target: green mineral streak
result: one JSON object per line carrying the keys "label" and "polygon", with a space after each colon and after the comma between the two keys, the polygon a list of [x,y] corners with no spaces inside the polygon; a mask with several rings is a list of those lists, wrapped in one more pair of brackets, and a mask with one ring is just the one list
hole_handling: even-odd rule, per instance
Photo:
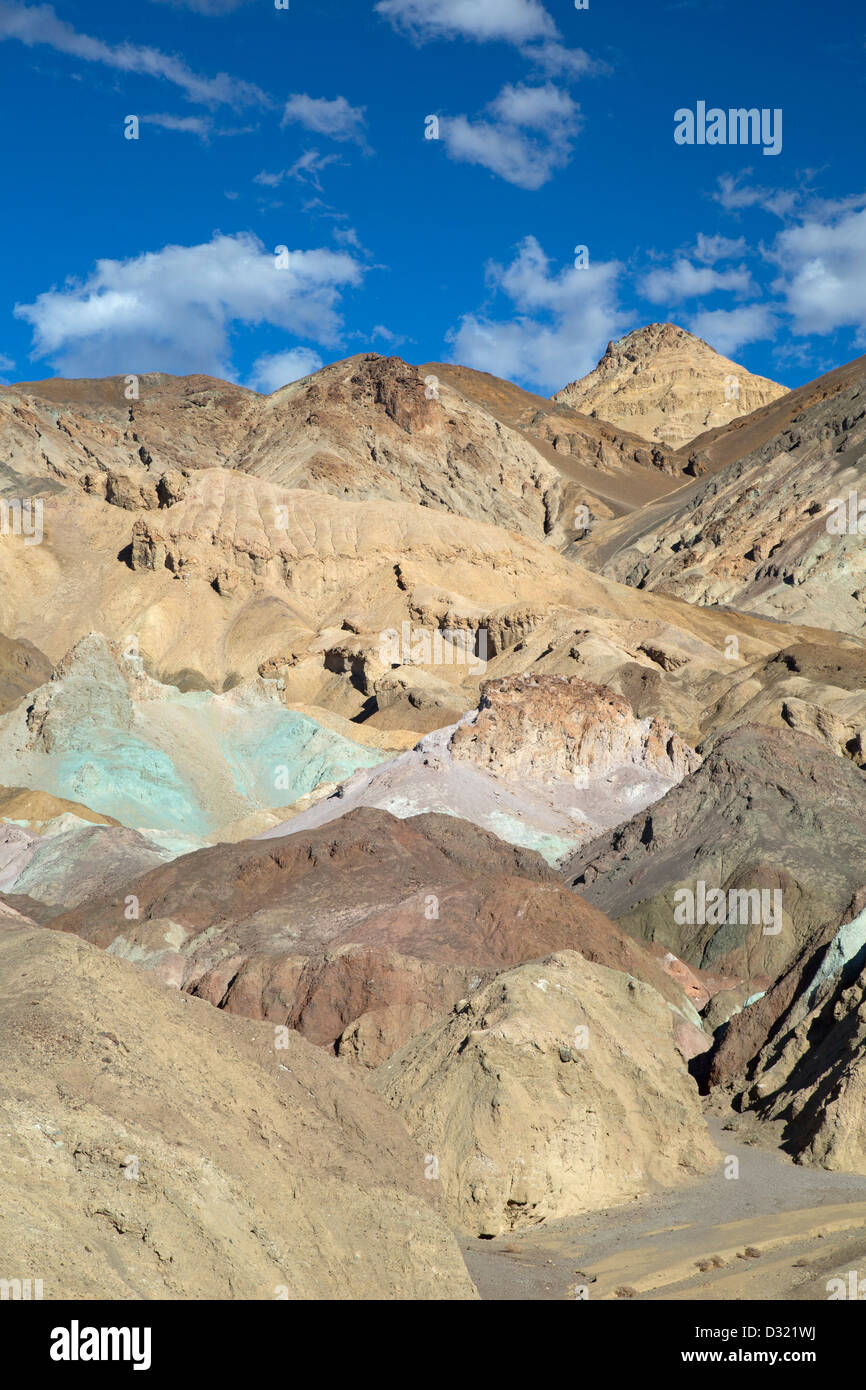
{"label": "green mineral streak", "polygon": [[[44,788],[134,827],[204,838],[222,823],[252,811],[290,804],[323,782],[341,782],[358,770],[383,761],[389,755],[357,744],[282,707],[247,706],[237,718],[215,720],[216,745],[212,753],[212,762],[199,778],[194,770],[179,771],[169,755],[125,730],[106,728],[92,734],[85,749],[65,750],[54,761],[55,786]],[[228,817],[207,803],[202,787],[215,785],[221,773],[227,790],[232,788],[240,802]],[[208,717],[208,695],[182,696],[176,703],[187,708],[200,707],[203,718]]]}
{"label": "green mineral streak", "polygon": [[548,832],[534,831],[526,826],[519,820],[502,811],[492,811],[488,818],[493,832],[501,839],[509,843],[538,852],[551,866],[555,866],[568,853],[574,850],[578,838],[568,839]]}

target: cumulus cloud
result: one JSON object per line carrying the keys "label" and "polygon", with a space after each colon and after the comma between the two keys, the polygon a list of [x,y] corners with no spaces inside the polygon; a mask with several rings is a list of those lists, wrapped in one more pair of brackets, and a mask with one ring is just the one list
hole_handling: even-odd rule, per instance
{"label": "cumulus cloud", "polygon": [[745,344],[770,338],[774,335],[778,321],[771,307],[763,304],[751,304],[727,310],[721,309],[700,312],[687,323],[688,328],[724,355],[730,355]]}
{"label": "cumulus cloud", "polygon": [[579,108],[567,93],[548,83],[541,86],[506,85],[486,109],[488,118],[472,121],[464,115],[441,118],[440,135],[450,158],[481,165],[516,186],[529,190],[539,189],[557,169],[567,164],[580,123]]}
{"label": "cumulus cloud", "polygon": [[841,327],[855,327],[858,331],[857,341],[861,346],[866,340],[866,209],[823,218],[816,216],[804,218],[799,225],[786,228],[778,234],[771,254],[781,273],[773,285],[774,291],[782,295],[796,332],[803,334],[827,334]]}
{"label": "cumulus cloud", "polygon": [[354,141],[363,145],[364,108],[353,107],[342,95],[334,99],[314,98],[306,94],[292,94],[286,102],[281,121],[282,128],[291,123],[299,123],[306,129],[339,141]]}
{"label": "cumulus cloud", "polygon": [[511,124],[545,132],[558,131],[568,127],[573,122],[576,108],[574,103],[568,94],[549,83],[542,86],[532,86],[507,84],[489,105],[488,109],[496,118]]}
{"label": "cumulus cloud", "polygon": [[236,108],[251,105],[269,105],[269,100],[260,88],[222,72],[211,78],[199,76],[188,67],[184,60],[151,47],[126,43],[113,45],[79,32],[69,23],[59,18],[51,4],[27,6],[0,0],[0,41],[14,39],[29,47],[44,45],[72,57],[100,64],[119,71],[161,78],[179,88],[188,100],[213,107],[223,104]]}
{"label": "cumulus cloud", "polygon": [[695,259],[707,264],[713,264],[720,260],[730,259],[745,254],[747,250],[747,245],[744,237],[732,239],[719,235],[708,236],[703,233],[698,233],[695,245],[691,253]]}
{"label": "cumulus cloud", "polygon": [[580,269],[570,266],[555,272],[536,237],[527,236],[509,265],[490,264],[487,268],[488,286],[509,300],[512,308],[507,318],[494,318],[487,314],[467,313],[448,337],[452,360],[525,384],[542,392],[551,393],[594,368],[608,341],[621,335],[627,326],[617,306],[617,285],[621,267],[615,262],[599,263]]}
{"label": "cumulus cloud", "polygon": [[301,346],[275,353],[259,356],[253,366],[248,384],[251,388],[265,394],[269,394],[320,369],[323,365],[323,360],[314,350]]}
{"label": "cumulus cloud", "polygon": [[337,342],[343,324],[337,307],[344,289],[361,283],[363,268],[347,252],[319,249],[295,251],[279,260],[254,235],[244,233],[232,236],[216,234],[210,242],[188,247],[171,245],[127,260],[100,260],[86,279],[41,293],[32,304],[15,305],[15,315],[31,324],[33,331],[33,356],[50,360],[56,371],[69,376],[99,376],[131,371],[200,372],[232,378],[230,341],[233,325],[271,325],[295,336],[330,346]]}
{"label": "cumulus cloud", "polygon": [[539,0],[381,0],[375,7],[377,12],[392,23],[394,27],[405,31],[418,40],[461,37],[482,41],[501,40],[517,44],[530,40],[558,37],[556,26]]}
{"label": "cumulus cloud", "polygon": [[405,343],[408,339],[404,335],[393,332],[387,326],[380,324],[376,324],[371,331],[371,339],[376,340],[381,340],[390,347],[396,349]]}
{"label": "cumulus cloud", "polygon": [[546,40],[540,44],[527,46],[522,51],[523,55],[548,76],[570,79],[597,74],[608,70],[606,65],[594,59],[583,49],[569,49],[556,40]]}
{"label": "cumulus cloud", "polygon": [[[827,335],[843,329],[854,329],[857,346],[866,347],[866,194],[856,194],[829,201],[802,192],[790,194],[743,185],[732,179],[723,179],[717,200],[736,208],[759,206],[785,217],[786,225],[776,233],[771,247],[761,246],[763,261],[772,265],[776,273],[768,288],[774,300],[765,304],[751,303],[729,310],[705,311],[695,315],[688,326],[726,353],[748,343],[770,338],[783,321],[796,336]],[[642,283],[643,292],[655,302],[674,301],[722,288],[749,295],[753,292],[745,266],[718,272],[713,263],[742,253],[744,240],[700,236],[691,255],[705,264],[696,266],[681,258],[671,270],[651,270]],[[795,201],[800,204],[795,216],[792,212]]]}
{"label": "cumulus cloud", "polygon": [[753,293],[755,288],[748,270],[745,266],[719,271],[708,265],[697,266],[684,257],[679,257],[670,268],[655,268],[646,274],[638,284],[639,293],[653,304],[679,303],[685,300],[721,291],[743,294]]}
{"label": "cumulus cloud", "polygon": [[796,191],[772,189],[742,183],[742,179],[752,172],[749,168],[736,177],[724,175],[718,179],[718,190],[712,194],[713,200],[720,204],[725,210],[736,214],[748,208],[758,207],[781,218],[786,216],[796,205],[799,195]]}

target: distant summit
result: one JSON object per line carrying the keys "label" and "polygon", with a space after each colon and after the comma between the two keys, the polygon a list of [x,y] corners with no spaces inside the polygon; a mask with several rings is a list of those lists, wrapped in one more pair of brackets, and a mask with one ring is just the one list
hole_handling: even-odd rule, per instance
{"label": "distant summit", "polygon": [[670,323],[653,323],[610,343],[594,371],[563,388],[553,398],[579,411],[632,431],[647,439],[678,449],[706,430],[723,425],[786,394],[786,388],[770,380],[753,375],[686,330]]}

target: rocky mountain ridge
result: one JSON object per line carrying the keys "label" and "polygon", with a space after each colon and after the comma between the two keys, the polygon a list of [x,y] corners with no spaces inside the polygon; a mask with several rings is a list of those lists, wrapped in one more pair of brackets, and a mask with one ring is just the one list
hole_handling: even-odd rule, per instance
{"label": "rocky mountain ridge", "polygon": [[636,330],[610,344],[592,372],[559,390],[552,399],[679,451],[705,431],[724,426],[785,395],[787,388],[755,374],[716,352],[702,339],[672,323],[655,323]]}

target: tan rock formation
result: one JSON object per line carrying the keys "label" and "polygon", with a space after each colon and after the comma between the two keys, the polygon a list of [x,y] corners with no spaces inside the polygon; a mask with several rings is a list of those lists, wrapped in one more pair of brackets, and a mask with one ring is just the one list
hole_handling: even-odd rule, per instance
{"label": "tan rock formation", "polygon": [[[278,686],[286,704],[318,707],[378,730],[427,732],[475,706],[480,679],[532,672],[583,676],[628,698],[639,718],[663,718],[688,742],[737,721],[741,708],[764,724],[823,727],[835,750],[849,752],[866,722],[864,696],[808,677],[776,698],[762,698],[770,658],[817,633],[705,610],[594,577],[581,564],[605,565],[625,523],[644,529],[680,480],[666,450],[659,464],[636,457],[646,443],[602,438],[615,430],[480,373],[442,365],[440,400],[419,402],[414,368],[365,355],[267,398],[205,379],[142,378],[139,402],[123,401],[123,379],[0,389],[0,421],[9,487],[38,492],[44,508],[44,541],[30,547],[18,536],[0,537],[0,632],[34,643],[55,661],[93,629],[122,644],[135,635],[146,671],[185,690],[228,689],[261,673]],[[433,635],[452,629],[487,633],[487,667],[419,663],[401,651],[395,669],[382,637],[405,624]],[[592,503],[589,530],[560,556],[550,542],[567,534],[516,460],[530,448]],[[319,391],[336,447],[357,448],[368,462],[351,480],[326,469],[321,486],[286,447],[289,434],[304,454],[308,393]],[[459,447],[463,425],[430,434],[413,413],[430,405],[458,420],[489,449],[471,487],[468,455],[460,457],[460,487],[446,455]],[[566,455],[541,436],[559,420],[580,443]],[[497,498],[497,527],[472,519],[484,489]],[[389,443],[390,469],[377,471],[362,437]],[[107,474],[129,474],[130,486],[117,490]],[[258,473],[296,481],[290,489],[265,481]],[[536,540],[514,530],[527,519]],[[161,482],[187,473],[182,486]],[[435,484],[436,506],[424,491]],[[780,581],[778,593],[798,594]]]}
{"label": "tan rock formation", "polygon": [[436,1161],[444,1197],[454,1225],[469,1233],[488,1236],[533,1225],[544,1218],[568,1216],[624,1202],[654,1185],[673,1186],[711,1167],[717,1156],[705,1127],[695,1086],[673,1044],[668,1006],[651,987],[567,951],[508,971],[457,1005],[454,1012],[411,1041],[377,1070],[376,1084],[407,1121],[420,1146]]}
{"label": "tan rock formation", "polygon": [[0,633],[0,715],[12,708],[23,696],[43,683],[50,674],[51,664],[46,656],[28,640],[14,641]]}
{"label": "tan rock formation", "polygon": [[544,782],[572,778],[585,771],[587,778],[608,772],[623,762],[654,772],[674,783],[699,767],[701,759],[666,725],[657,719],[636,720],[628,701],[608,688],[573,677],[516,677],[482,684],[478,715],[473,723],[463,722],[451,737],[450,748],[455,760],[468,760],[494,774],[502,771],[511,779],[527,778]]}
{"label": "tan rock formation", "polygon": [[424,1163],[399,1121],[362,1082],[292,1033],[277,1050],[273,1029],[219,1011],[175,991],[74,937],[3,924],[0,933],[0,1068],[6,1120],[0,1132],[4,1277],[40,1277],[45,1299],[255,1299],[472,1298],[475,1293],[456,1245],[435,1208],[436,1187],[424,1178]]}
{"label": "tan rock formation", "polygon": [[118,825],[117,821],[108,816],[100,815],[81,803],[70,801],[45,792],[26,788],[0,786],[0,820],[11,821],[22,824],[36,833],[43,834],[46,826],[62,817],[74,817],[79,820],[95,824]]}
{"label": "tan rock formation", "polygon": [[[863,636],[866,632],[866,561],[863,548],[866,466],[866,422],[862,402],[866,376],[866,357],[824,378],[759,411],[728,439],[724,431],[694,443],[695,471],[712,473],[668,498],[644,515],[602,524],[581,548],[581,559],[605,573],[638,587],[658,589],[696,604],[729,605],[740,610]],[[718,468],[738,440],[740,445],[755,441],[751,451]]]}
{"label": "tan rock formation", "polygon": [[596,369],[557,392],[553,400],[677,450],[703,432],[747,414],[786,394],[786,387],[754,374],[716,352],[702,339],[670,323],[656,323],[636,330],[608,346]]}

